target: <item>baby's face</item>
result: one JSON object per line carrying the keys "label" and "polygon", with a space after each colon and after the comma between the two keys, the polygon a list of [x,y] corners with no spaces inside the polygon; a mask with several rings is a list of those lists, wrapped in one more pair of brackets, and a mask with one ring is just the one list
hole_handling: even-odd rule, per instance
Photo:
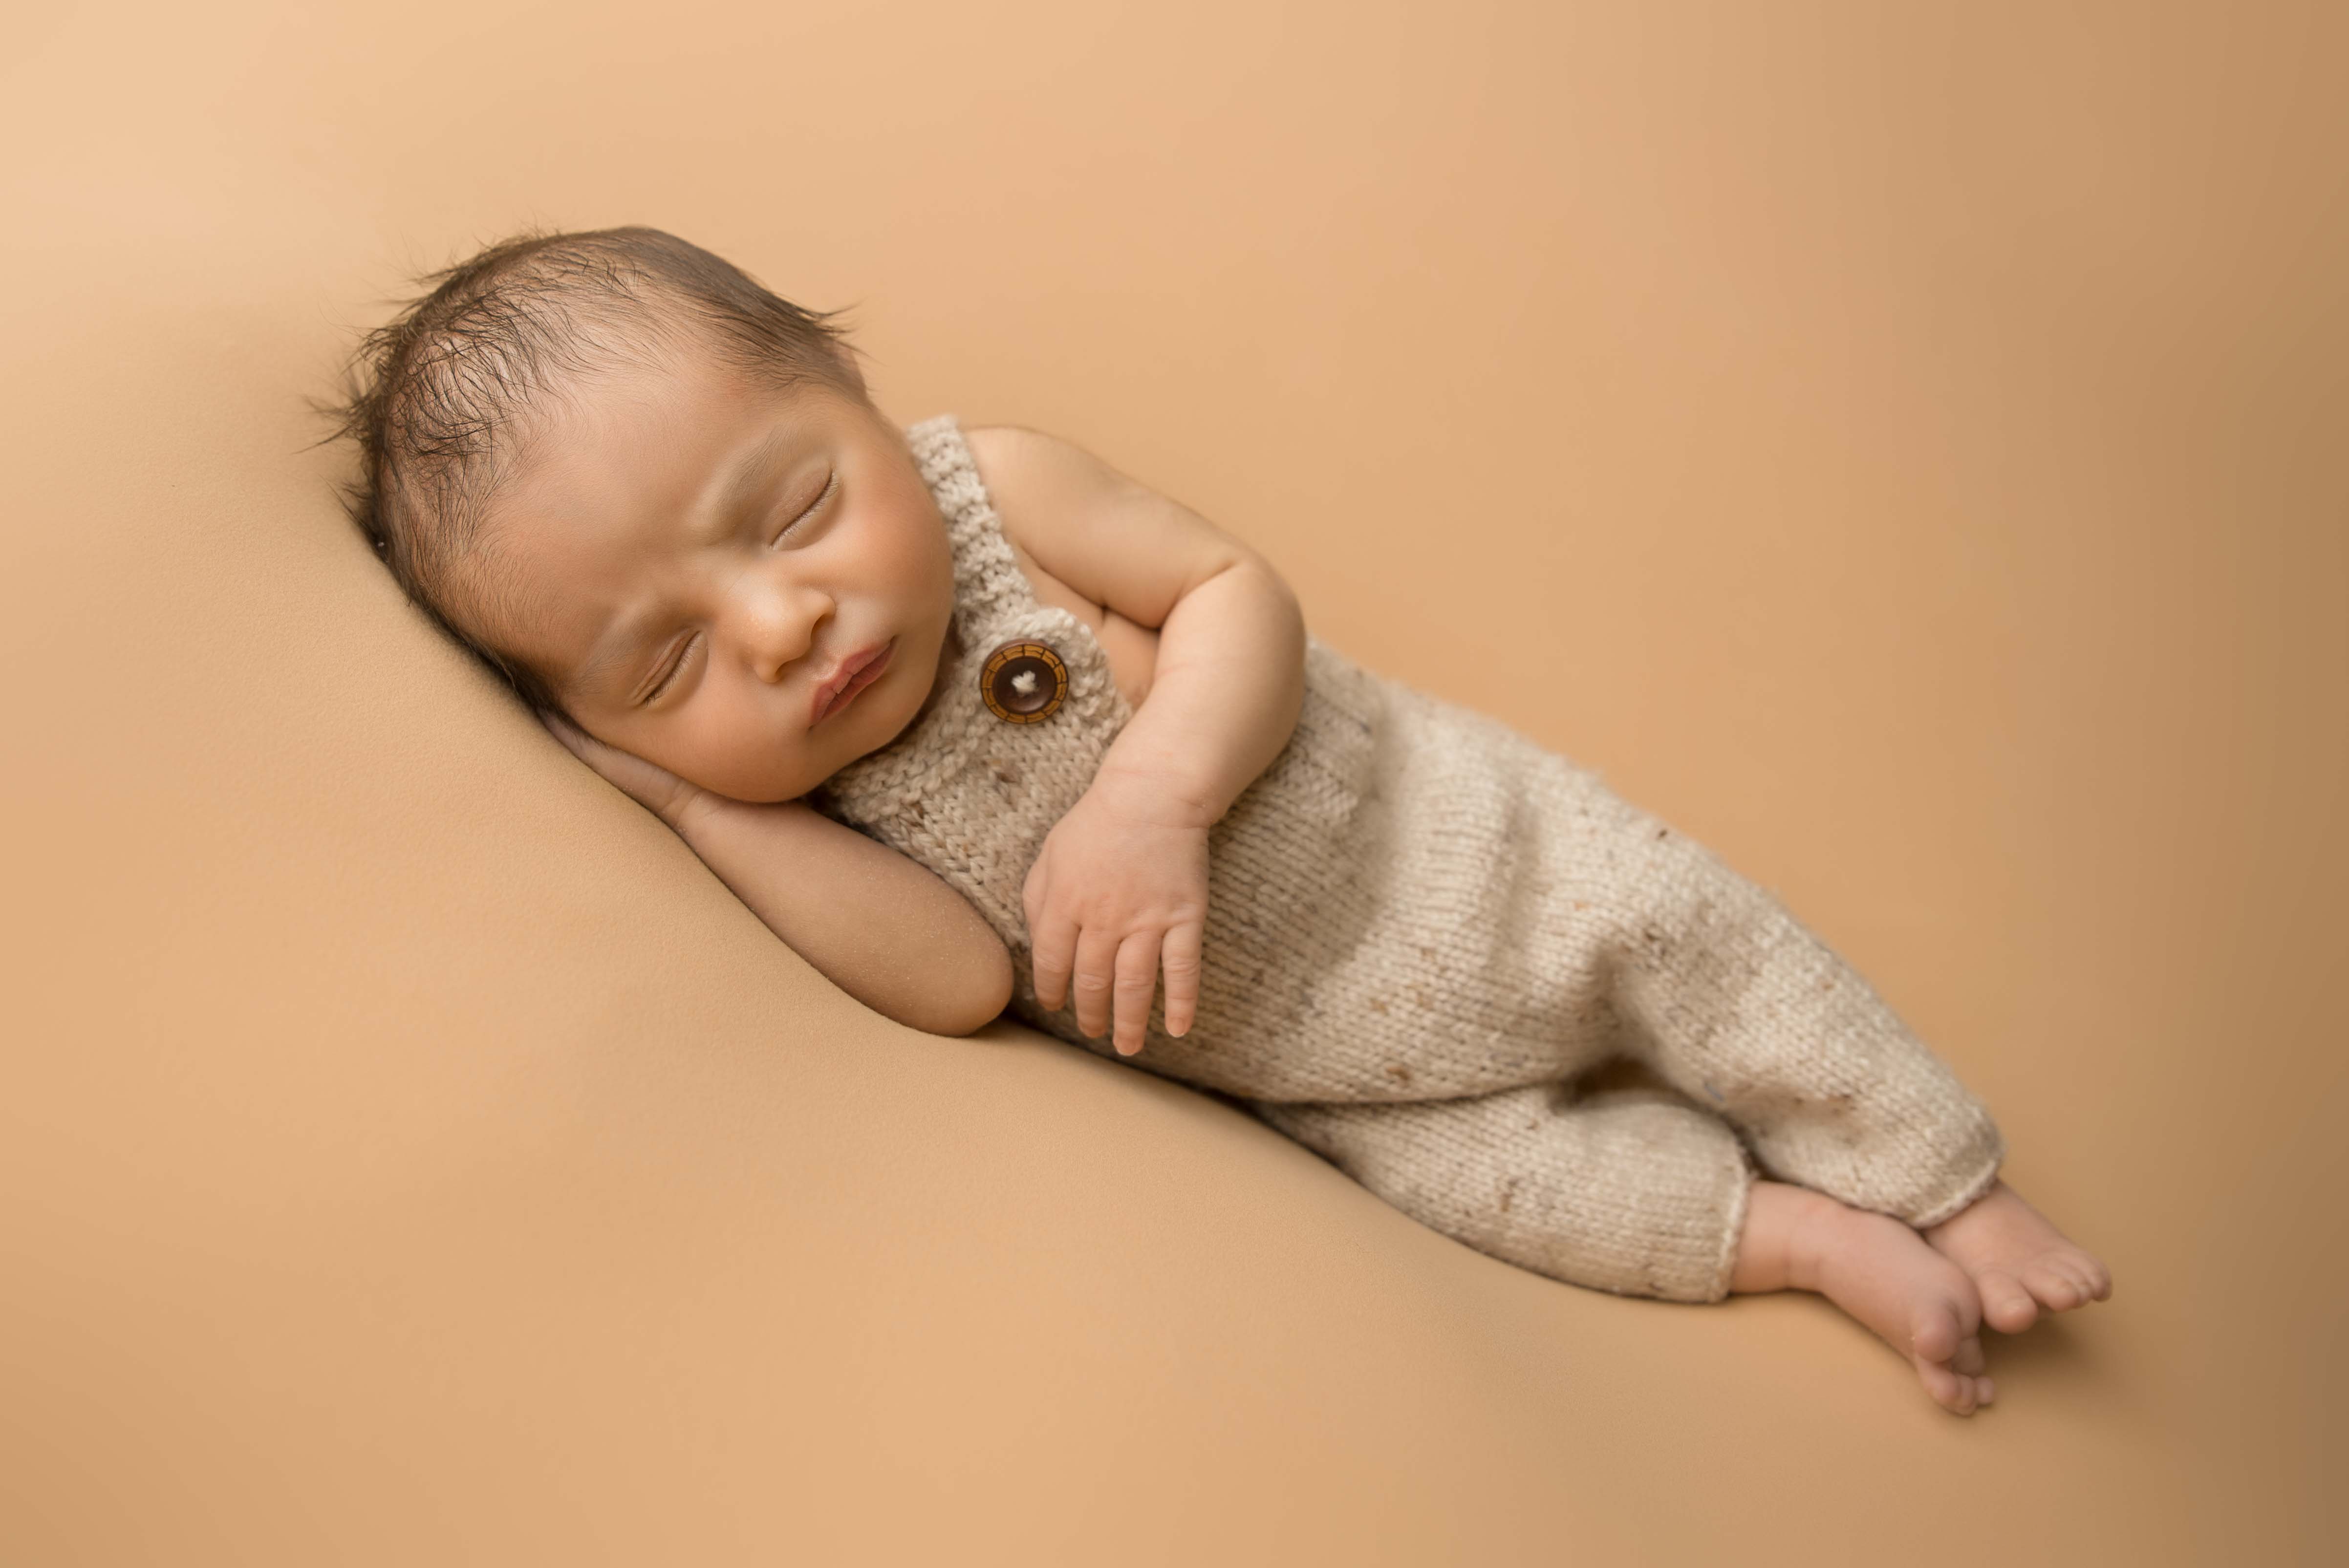
{"label": "baby's face", "polygon": [[700,356],[676,355],[668,364],[605,374],[576,387],[539,418],[494,501],[477,554],[474,601],[496,624],[493,641],[545,676],[582,727],[698,785],[740,800],[791,800],[898,735],[926,702],[937,675],[954,601],[952,556],[942,519],[897,430],[869,407],[821,383],[779,394]]}

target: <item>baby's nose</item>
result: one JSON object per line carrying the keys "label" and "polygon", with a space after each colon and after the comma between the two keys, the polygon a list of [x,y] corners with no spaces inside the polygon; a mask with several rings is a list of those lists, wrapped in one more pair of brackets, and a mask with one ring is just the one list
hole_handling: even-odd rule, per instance
{"label": "baby's nose", "polygon": [[746,653],[757,676],[769,684],[781,680],[799,661],[807,656],[815,643],[815,632],[833,607],[828,596],[804,590],[787,590],[761,595],[743,618],[742,634]]}

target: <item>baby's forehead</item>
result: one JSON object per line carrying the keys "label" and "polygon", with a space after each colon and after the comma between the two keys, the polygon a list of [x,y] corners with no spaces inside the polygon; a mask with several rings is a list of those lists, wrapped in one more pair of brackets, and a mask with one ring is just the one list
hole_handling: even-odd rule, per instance
{"label": "baby's forehead", "polygon": [[486,500],[483,533],[518,511],[600,515],[624,500],[667,511],[690,505],[713,464],[722,461],[740,426],[769,423],[781,414],[772,395],[713,356],[665,353],[590,366],[550,387],[512,417]]}

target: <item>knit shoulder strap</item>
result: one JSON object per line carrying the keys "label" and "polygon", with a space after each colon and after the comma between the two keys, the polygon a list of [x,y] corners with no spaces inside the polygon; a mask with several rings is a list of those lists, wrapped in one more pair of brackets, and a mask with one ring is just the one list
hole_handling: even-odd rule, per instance
{"label": "knit shoulder strap", "polygon": [[956,416],[945,413],[907,428],[907,440],[919,474],[931,490],[944,518],[954,560],[957,624],[967,643],[985,637],[989,628],[1007,617],[1020,615],[1036,607],[1030,586],[1019,570]]}

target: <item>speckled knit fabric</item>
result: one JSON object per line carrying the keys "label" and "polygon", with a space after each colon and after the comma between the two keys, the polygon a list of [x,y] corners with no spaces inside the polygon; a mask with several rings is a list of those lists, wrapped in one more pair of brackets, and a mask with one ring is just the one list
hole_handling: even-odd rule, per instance
{"label": "speckled knit fabric", "polygon": [[[1156,1014],[1137,1067],[1228,1093],[1411,1215],[1476,1248],[1565,1281],[1624,1293],[1702,1302],[1725,1295],[1752,1167],[1924,1227],[1954,1213],[1991,1185],[2003,1149],[1990,1116],[1858,977],[1768,896],[1689,840],[1609,793],[1594,777],[1491,720],[1371,674],[1309,637],[1303,711],[1291,742],[1213,830],[1201,998],[1193,1031],[1173,1038]],[[1117,1059],[1108,1040],[1085,1041],[1071,1012],[1037,1006],[1020,889],[1046,834],[1082,793],[1131,713],[1090,630],[1068,612],[1038,603],[1015,562],[958,428],[949,416],[911,428],[912,452],[947,522],[956,561],[959,651],[937,701],[897,740],[830,779],[812,803],[928,867],[967,896],[1011,949],[1016,1015],[1061,1038]],[[1069,667],[1065,703],[1042,723],[1004,723],[982,701],[978,675],[989,652],[1014,640],[1049,643]],[[1613,1055],[1635,1056],[1676,1090],[1584,1095],[1574,1078]]]}

